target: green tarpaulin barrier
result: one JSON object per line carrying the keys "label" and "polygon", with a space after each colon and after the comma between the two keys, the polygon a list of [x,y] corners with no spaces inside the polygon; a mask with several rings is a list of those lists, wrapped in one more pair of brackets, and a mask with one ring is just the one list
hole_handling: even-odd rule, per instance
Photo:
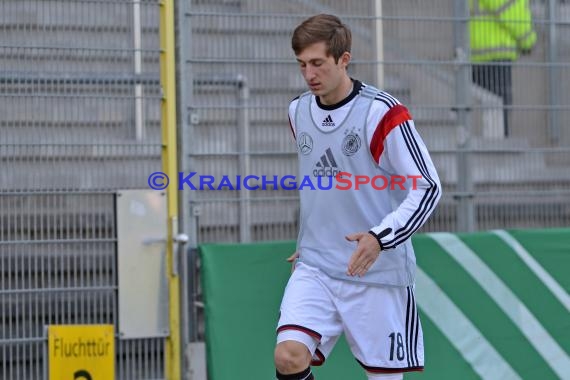
{"label": "green tarpaulin barrier", "polygon": [[[424,373],[405,374],[406,379],[570,379],[570,229],[500,231],[469,234],[434,233],[417,235],[413,238],[418,264],[416,295],[424,332],[426,364]],[[282,293],[290,274],[290,266],[285,259],[294,251],[295,241],[246,244],[207,244],[200,246],[202,283],[205,306],[206,337],[209,380],[269,380],[274,378],[273,353],[275,342],[275,331]],[[315,378],[325,380],[365,380],[366,376],[349,351],[343,338],[324,365],[314,369]]]}

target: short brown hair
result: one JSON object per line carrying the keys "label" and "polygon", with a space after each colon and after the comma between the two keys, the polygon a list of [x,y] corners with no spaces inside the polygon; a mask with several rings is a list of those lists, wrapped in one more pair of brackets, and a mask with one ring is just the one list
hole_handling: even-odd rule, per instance
{"label": "short brown hair", "polygon": [[292,41],[292,48],[297,56],[308,46],[320,42],[325,42],[327,47],[327,55],[332,55],[337,63],[343,53],[351,51],[351,32],[348,26],[342,23],[340,19],[334,15],[324,14],[320,14],[311,17],[302,22],[293,32]]}

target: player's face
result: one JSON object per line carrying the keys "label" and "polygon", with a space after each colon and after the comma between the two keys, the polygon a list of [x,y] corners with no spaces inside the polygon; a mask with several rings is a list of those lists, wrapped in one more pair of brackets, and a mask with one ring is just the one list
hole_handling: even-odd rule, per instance
{"label": "player's face", "polygon": [[340,101],[347,95],[341,87],[342,82],[347,77],[346,68],[350,60],[350,53],[346,52],[339,58],[338,62],[335,61],[332,55],[327,55],[325,42],[320,42],[307,46],[297,57],[301,72],[310,89],[313,94],[320,97],[321,101],[325,104],[334,104]]}

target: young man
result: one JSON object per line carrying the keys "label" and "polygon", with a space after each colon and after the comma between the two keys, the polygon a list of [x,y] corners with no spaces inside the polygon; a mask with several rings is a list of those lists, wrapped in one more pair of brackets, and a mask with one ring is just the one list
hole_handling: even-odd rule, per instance
{"label": "young man", "polygon": [[409,238],[425,222],[434,209],[441,195],[439,178],[425,146],[415,129],[410,114],[394,97],[349,77],[346,70],[351,58],[351,34],[349,28],[333,15],[317,15],[306,20],[295,29],[291,42],[302,74],[311,91],[293,100],[289,108],[289,118],[298,148],[300,177],[308,176],[314,184],[320,180],[324,188],[333,181],[332,189],[315,191],[305,186],[300,192],[301,220],[294,271],[286,288],[282,302],[275,353],[277,379],[314,379],[309,366],[322,364],[343,332],[355,357],[371,379],[403,379],[402,372],[422,370],[424,361],[422,331],[414,298],[415,255]]}

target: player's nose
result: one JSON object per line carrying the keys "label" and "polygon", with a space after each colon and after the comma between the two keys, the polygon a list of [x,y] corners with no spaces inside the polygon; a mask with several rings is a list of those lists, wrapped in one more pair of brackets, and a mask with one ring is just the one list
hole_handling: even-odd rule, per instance
{"label": "player's nose", "polygon": [[316,73],[314,69],[313,69],[309,66],[308,65],[305,69],[304,73],[305,79],[308,83],[309,82],[314,79],[315,79],[316,75]]}

